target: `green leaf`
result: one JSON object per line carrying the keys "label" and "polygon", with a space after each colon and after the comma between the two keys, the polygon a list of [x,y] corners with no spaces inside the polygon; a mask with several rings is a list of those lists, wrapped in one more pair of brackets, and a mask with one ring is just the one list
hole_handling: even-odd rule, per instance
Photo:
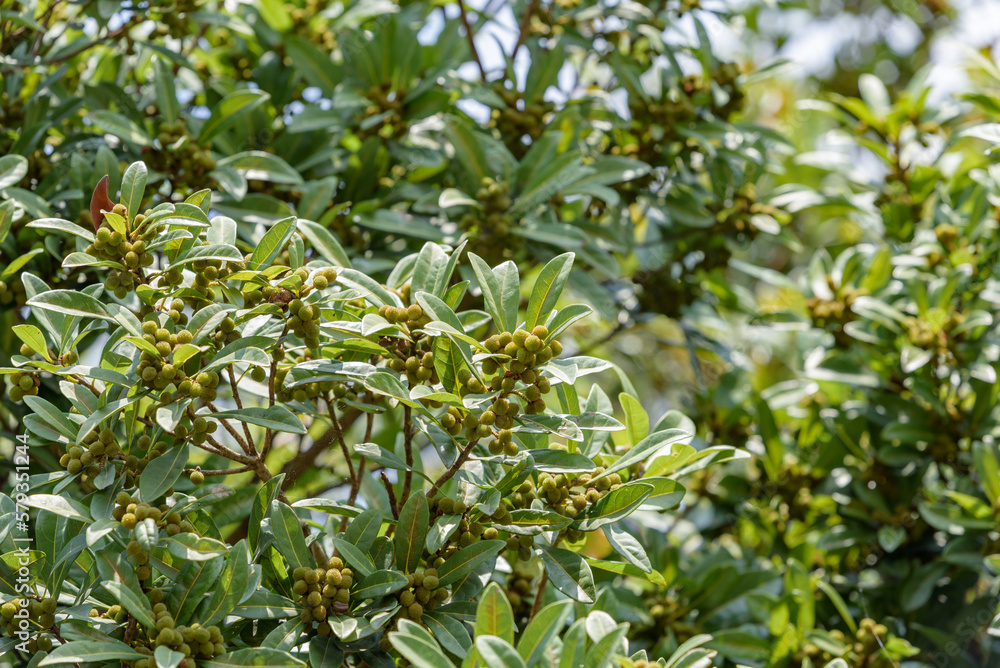
{"label": "green leaf", "polygon": [[586,628],[586,618],[579,619],[571,625],[569,629],[563,637],[563,646],[559,661],[558,668],[578,668],[582,667],[586,646],[587,637]]}
{"label": "green leaf", "polygon": [[233,125],[257,107],[268,101],[270,96],[263,91],[245,89],[235,91],[225,96],[219,103],[215,105],[209,118],[202,126],[198,139],[199,144],[205,144],[218,134]]}
{"label": "green leaf", "polygon": [[88,509],[80,503],[73,499],[62,496],[47,494],[35,494],[28,497],[22,502],[27,506],[46,510],[61,516],[73,519],[81,520],[87,523],[92,522]]}
{"label": "green leaf", "polygon": [[556,531],[567,527],[573,520],[554,511],[529,508],[510,510],[510,518],[504,523],[493,522],[493,526],[499,530],[518,535],[538,535],[546,531]]}
{"label": "green leaf", "polygon": [[48,425],[52,427],[72,441],[77,439],[78,425],[67,417],[63,412],[47,401],[37,396],[26,395],[23,398],[24,403],[37,415],[45,420]]}
{"label": "green leaf", "polygon": [[273,500],[271,507],[271,529],[276,539],[279,550],[288,562],[291,570],[302,567],[307,568],[314,568],[313,560],[305,541],[302,528],[301,521],[292,508],[279,500]]}
{"label": "green leaf", "polygon": [[460,344],[448,335],[434,337],[433,344],[433,358],[435,369],[444,388],[447,392],[456,393],[460,391],[460,384],[457,376],[463,368],[469,368],[460,348]]}
{"label": "green leaf", "polygon": [[67,643],[54,649],[37,664],[41,666],[65,664],[75,664],[119,660],[133,660],[145,658],[144,656],[120,641],[108,638],[103,640],[78,640]]}
{"label": "green leaf", "polygon": [[649,435],[638,443],[630,450],[607,468],[604,472],[594,477],[591,481],[596,481],[618,471],[622,470],[645,460],[659,450],[669,445],[690,439],[693,435],[686,430],[678,429],[667,429]]}
{"label": "green leaf", "polygon": [[350,268],[346,268],[339,272],[338,281],[350,287],[357,289],[370,298],[372,302],[378,306],[384,305],[401,306],[402,302],[397,296],[391,293],[374,280],[362,272]]}
{"label": "green leaf", "polygon": [[37,229],[46,229],[59,231],[80,237],[91,243],[95,240],[94,234],[85,228],[75,223],[61,219],[55,218],[45,218],[29,222],[25,227]]}
{"label": "green leaf", "polygon": [[99,266],[115,268],[121,271],[126,269],[125,265],[111,260],[102,260],[82,252],[74,252],[67,255],[62,262],[62,266],[66,268],[73,268],[89,266]]}
{"label": "green leaf", "polygon": [[545,322],[553,310],[568,278],[575,257],[573,253],[565,253],[554,258],[543,267],[536,281],[529,299],[524,327],[529,332],[537,325]]}
{"label": "green leaf", "polygon": [[480,637],[486,635],[496,636],[510,643],[514,643],[514,620],[512,608],[506,596],[496,582],[490,582],[480,596],[476,614],[475,631],[475,636]]}
{"label": "green leaf", "polygon": [[634,536],[615,524],[610,524],[603,527],[604,534],[612,548],[627,561],[644,572],[648,573],[652,571],[652,567],[644,548]]}
{"label": "green leaf", "polygon": [[449,652],[461,658],[465,657],[473,643],[465,624],[449,614],[436,611],[424,611],[421,620],[433,634],[436,640]]}
{"label": "green leaf", "polygon": [[363,577],[367,577],[373,574],[376,570],[376,566],[370,557],[364,552],[354,545],[341,538],[333,538],[332,541],[334,545],[343,558]]}
{"label": "green leaf", "polygon": [[504,640],[495,636],[482,636],[475,639],[476,649],[484,663],[491,668],[525,668],[525,662],[512,645]]}
{"label": "green leaf", "polygon": [[41,255],[46,251],[42,248],[35,248],[19,256],[8,264],[0,275],[0,280],[7,280],[14,276],[36,256]]}
{"label": "green leaf", "polygon": [[417,624],[407,619],[400,619],[397,631],[389,633],[388,636],[393,648],[416,668],[453,668],[453,664],[445,655],[440,646],[431,634]]}
{"label": "green leaf", "polygon": [[147,170],[146,166],[143,162],[139,161],[133,163],[126,169],[122,179],[121,196],[121,203],[125,205],[130,219],[134,217],[139,211],[144,194],[147,177]]}
{"label": "green leaf", "polygon": [[593,603],[596,599],[596,590],[591,569],[583,557],[574,552],[559,548],[544,547],[541,551],[541,556],[549,579],[555,587],[571,598],[582,603]]}
{"label": "green leaf", "polygon": [[502,306],[502,295],[499,282],[487,263],[475,254],[470,252],[468,256],[484,299],[486,307],[498,328],[503,328],[506,319]]}
{"label": "green leaf", "polygon": [[627,484],[609,492],[589,509],[570,526],[582,531],[593,531],[601,527],[625,518],[635,511],[653,492],[653,486],[639,482]]}
{"label": "green leaf", "polygon": [[377,570],[365,576],[351,594],[353,600],[362,601],[368,599],[376,599],[397,591],[407,586],[408,578],[404,575],[396,571],[386,570]]}
{"label": "green leaf", "polygon": [[982,481],[983,489],[987,497],[994,506],[1000,498],[1000,460],[998,460],[996,447],[994,444],[974,443],[973,448],[975,467]]}
{"label": "green leaf", "polygon": [[274,649],[259,647],[255,647],[238,650],[209,659],[199,659],[198,664],[199,668],[234,668],[241,667],[264,668],[305,668],[306,663],[294,657],[287,652]]}
{"label": "green leaf", "polygon": [[534,666],[541,658],[545,650],[563,628],[573,608],[572,601],[565,600],[555,602],[544,607],[537,613],[525,629],[520,638],[517,645],[517,651],[524,661],[527,668]]}
{"label": "green leaf", "polygon": [[156,547],[159,539],[159,532],[155,521],[151,518],[146,518],[137,524],[134,531],[136,541],[145,551],[150,552]]}
{"label": "green leaf", "polygon": [[93,317],[113,322],[115,320],[100,301],[87,293],[73,290],[52,290],[38,294],[27,301],[28,306],[72,316]]}
{"label": "green leaf", "polygon": [[374,443],[362,443],[354,446],[355,452],[380,465],[386,468],[404,471],[413,469],[408,466],[392,452]]}
{"label": "green leaf", "polygon": [[816,584],[817,588],[827,595],[833,605],[844,620],[851,632],[856,634],[858,629],[857,624],[846,603],[837,591],[828,583],[821,579],[817,579]]}
{"label": "green leaf", "polygon": [[139,487],[141,498],[148,503],[152,503],[171,487],[179,478],[187,462],[188,446],[182,443],[160,456],[150,461],[139,478]]}
{"label": "green leaf", "polygon": [[161,57],[155,57],[153,63],[154,67],[153,80],[156,92],[157,104],[165,122],[172,123],[178,119],[180,111],[174,81],[174,73],[167,60]]}
{"label": "green leaf", "polygon": [[586,561],[589,566],[602,570],[623,575],[627,575],[645,580],[662,587],[666,587],[667,583],[662,574],[655,570],[647,572],[629,563],[587,558]]}
{"label": "green leaf", "polygon": [[300,174],[283,159],[271,153],[263,151],[248,151],[227,157],[217,163],[217,167],[227,167],[241,173],[247,180],[264,181],[278,184],[293,185],[303,185],[303,180]]}
{"label": "green leaf", "polygon": [[371,508],[365,510],[352,520],[344,534],[344,539],[361,550],[367,552],[378,535],[383,521],[383,514],[377,509]]}
{"label": "green leaf", "polygon": [[501,540],[481,540],[461,549],[446,560],[438,570],[440,586],[447,586],[457,581],[494,557],[506,547],[506,542]]}
{"label": "green leaf", "polygon": [[13,222],[14,204],[14,200],[6,200],[0,204],[0,244],[8,237]]}
{"label": "green leaf", "polygon": [[648,415],[642,406],[639,400],[624,392],[619,394],[619,401],[625,414],[627,435],[629,444],[636,444],[642,441],[648,435],[649,423]]}
{"label": "green leaf", "polygon": [[296,217],[288,217],[277,222],[270,228],[255,248],[248,263],[248,268],[254,270],[266,269],[282,251],[296,229]]}
{"label": "green leaf", "polygon": [[203,561],[212,559],[220,555],[226,554],[229,550],[226,544],[218,540],[189,533],[181,533],[174,536],[164,538],[169,553],[179,558],[191,561]]}
{"label": "green leaf", "polygon": [[484,177],[494,175],[488,163],[485,148],[486,142],[484,137],[478,132],[472,128],[471,124],[457,117],[446,117],[446,131],[448,139],[455,151],[455,158],[465,171],[473,176],[474,182],[478,184]]}
{"label": "green leaf", "polygon": [[[397,568],[407,574],[412,573],[419,562],[424,546],[429,525],[429,512],[426,497],[418,490],[409,497],[399,513],[399,517],[394,537],[395,547],[395,557]],[[443,576],[439,570],[439,575],[443,581]]]}
{"label": "green leaf", "polygon": [[262,485],[258,490],[249,513],[248,538],[250,547],[255,553],[258,548],[261,531],[261,525],[267,514],[269,509],[280,492],[286,474],[281,473],[275,476]]}
{"label": "green leaf", "polygon": [[351,267],[351,262],[346,252],[341,244],[331,232],[324,227],[314,222],[299,218],[297,225],[297,229],[321,255],[332,263],[342,267]]}
{"label": "green leaf", "polygon": [[365,386],[372,391],[395,399],[424,415],[430,415],[423,405],[409,397],[409,393],[395,374],[383,371],[378,371],[367,376],[364,380]]}
{"label": "green leaf", "polygon": [[226,563],[225,559],[220,557],[211,560],[190,562],[182,568],[175,586],[170,588],[166,602],[177,624],[186,624],[197,605],[201,603],[205,594],[216,587],[218,577]]}
{"label": "green leaf", "polygon": [[612,664],[613,659],[619,650],[624,649],[622,642],[629,627],[628,622],[617,625],[614,630],[606,634],[592,646],[585,656],[584,668],[609,668]]}
{"label": "green leaf", "polygon": [[160,646],[155,649],[154,655],[158,668],[178,668],[181,661],[185,659],[184,653],[174,651],[165,646]]}
{"label": "green leaf", "polygon": [[507,261],[492,270],[496,277],[500,295],[500,305],[503,316],[503,327],[505,331],[514,332],[517,326],[518,318],[518,308],[520,301],[520,280],[517,265],[511,261]]}
{"label": "green leaf", "polygon": [[203,626],[208,626],[220,622],[232,612],[243,596],[245,591],[250,569],[246,542],[242,540],[230,549],[225,566],[215,585],[211,598],[200,616],[200,621]]}
{"label": "green leaf", "polygon": [[903,610],[909,612],[919,609],[929,601],[939,580],[945,576],[949,568],[948,564],[942,563],[928,563],[917,569],[908,579],[901,590],[900,599],[900,604]]}
{"label": "green leaf", "polygon": [[293,34],[284,37],[285,47],[294,67],[298,70],[310,85],[315,86],[323,92],[324,96],[329,96],[334,90],[340,78],[334,75],[339,69],[331,59],[329,55],[306,38]]}
{"label": "green leaf", "polygon": [[134,147],[152,146],[152,141],[143,129],[138,126],[135,122],[120,114],[106,110],[99,110],[92,113],[92,117],[95,125],[106,132],[115,136]]}
{"label": "green leaf", "polygon": [[250,619],[279,619],[299,616],[301,612],[301,606],[282,596],[265,590],[257,590],[233,610],[233,615]]}
{"label": "green leaf", "polygon": [[101,584],[141,624],[149,629],[155,629],[155,620],[153,616],[152,609],[146,596],[132,589],[121,582],[113,581],[107,581]]}
{"label": "green leaf", "polygon": [[268,408],[260,407],[246,407],[242,409],[217,412],[205,414],[219,420],[224,419],[236,420],[263,427],[276,431],[299,434],[306,434],[305,429],[298,417],[283,405],[276,405]]}
{"label": "green leaf", "polygon": [[425,243],[418,254],[413,267],[411,282],[411,295],[418,295],[422,292],[430,293],[439,296],[434,293],[435,286],[439,284],[440,275],[446,271],[449,264],[447,255],[441,245],[434,243]]}
{"label": "green leaf", "polygon": [[21,155],[9,154],[4,156],[0,157],[0,190],[16,185],[27,175],[29,167],[29,163],[28,159]]}
{"label": "green leaf", "polygon": [[325,638],[319,635],[310,637],[309,646],[309,664],[311,668],[342,668],[344,660],[344,652],[340,647],[338,639],[331,636]]}

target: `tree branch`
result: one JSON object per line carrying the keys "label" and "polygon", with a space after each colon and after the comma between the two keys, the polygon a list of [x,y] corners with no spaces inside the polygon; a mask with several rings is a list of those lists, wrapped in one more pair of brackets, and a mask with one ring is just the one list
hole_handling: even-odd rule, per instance
{"label": "tree branch", "polygon": [[413,435],[412,410],[410,406],[404,404],[404,421],[403,425],[405,461],[407,468],[404,474],[404,482],[401,495],[400,502],[405,503],[409,496],[412,484],[412,469],[414,464],[413,447]]}
{"label": "tree branch", "polygon": [[[287,489],[307,470],[314,464],[316,460],[336,438],[336,428],[332,427],[315,441],[310,449],[301,453],[285,464],[281,471],[286,475],[282,488]],[[340,424],[344,431],[348,430],[362,413],[357,409],[350,409],[343,417]]]}
{"label": "tree branch", "polygon": [[437,490],[451,479],[468,459],[471,455],[474,448],[478,442],[478,438],[468,443],[466,447],[460,454],[453,465],[433,483],[433,488],[427,492],[427,497],[431,498]]}
{"label": "tree branch", "polygon": [[[238,409],[242,410],[243,406],[241,397],[239,392],[232,364],[227,367],[227,368],[233,395],[233,397]],[[256,448],[250,431],[248,426],[245,422],[241,422],[248,443],[253,454],[256,454]]]}
{"label": "tree branch", "polygon": [[531,4],[525,13],[520,24],[518,40],[511,54],[511,61],[515,58],[521,46],[525,43],[530,25],[531,20],[540,5],[540,0],[532,0]]}
{"label": "tree branch", "polygon": [[466,31],[468,41],[472,55],[479,69],[482,81],[486,82],[486,73],[474,42],[474,34],[468,19],[467,12],[464,0],[458,0],[460,11],[461,20]]}

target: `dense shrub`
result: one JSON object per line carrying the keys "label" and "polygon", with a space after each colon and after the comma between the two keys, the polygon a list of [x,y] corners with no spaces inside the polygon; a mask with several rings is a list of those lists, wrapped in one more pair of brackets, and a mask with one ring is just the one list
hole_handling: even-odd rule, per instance
{"label": "dense shrub", "polygon": [[[689,2],[522,1],[501,3],[294,0],[47,3],[14,2],[0,11],[0,346],[5,494],[0,494],[0,664],[157,667],[367,666],[994,666],[996,659],[1000,468],[997,432],[997,306],[996,65],[970,55],[971,91],[955,104],[931,93],[923,63],[957,10],[941,5],[863,3],[843,8],[875,22],[820,80],[792,83],[737,62],[726,40],[764,51],[781,49],[789,27],[810,25],[795,7],[704,8]],[[888,46],[888,24],[912,20],[923,36],[908,55]]]}

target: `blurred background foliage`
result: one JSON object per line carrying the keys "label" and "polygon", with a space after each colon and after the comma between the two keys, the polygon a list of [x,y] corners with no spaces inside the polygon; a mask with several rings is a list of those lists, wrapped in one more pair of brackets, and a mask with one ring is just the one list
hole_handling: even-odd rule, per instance
{"label": "blurred background foliage", "polygon": [[[493,263],[512,259],[526,277],[564,250],[578,254],[565,299],[586,301],[596,313],[568,331],[567,348],[615,360],[657,414],[679,407],[698,428],[697,447],[733,444],[753,457],[695,473],[679,517],[651,516],[632,526],[667,585],[631,582],[603,593],[596,607],[632,624],[632,645],[664,657],[698,632],[713,633],[718,665],[811,666],[841,658],[850,666],[996,666],[999,659],[1000,482],[997,284],[1000,115],[1000,73],[992,53],[996,7],[910,1],[735,3],[528,0],[477,2],[295,0],[37,3],[12,1],[0,10],[0,189],[0,297],[4,364],[19,344],[9,328],[25,318],[23,276],[30,273],[56,288],[93,283],[86,268],[61,268],[63,238],[26,225],[34,219],[61,218],[90,226],[90,192],[105,173],[116,191],[125,164],[144,159],[157,200],[175,202],[206,186],[217,191],[214,209],[239,221],[238,244],[250,250],[272,222],[292,214],[331,230],[356,267],[383,272],[428,241],[465,246]],[[3,403],[5,439],[18,428],[18,406]]]}

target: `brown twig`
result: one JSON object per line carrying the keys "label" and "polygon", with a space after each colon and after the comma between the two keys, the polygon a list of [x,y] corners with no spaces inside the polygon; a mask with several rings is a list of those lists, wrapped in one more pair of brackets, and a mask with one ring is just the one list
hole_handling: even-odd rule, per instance
{"label": "brown twig", "polygon": [[255,470],[253,465],[246,465],[242,467],[230,469],[219,469],[215,470],[197,469],[184,469],[182,473],[189,474],[199,470],[204,476],[219,476],[242,473]]}
{"label": "brown twig", "polygon": [[466,32],[467,38],[472,55],[479,69],[483,81],[486,82],[486,72],[475,45],[474,38],[474,34],[468,19],[467,12],[464,0],[458,0],[458,4],[460,9],[460,17]]}
{"label": "brown twig", "polygon": [[407,468],[404,474],[404,482],[400,499],[400,503],[405,503],[409,496],[412,484],[413,467],[414,463],[413,448],[413,435],[412,410],[410,406],[404,404],[404,422],[403,426],[405,461]]}
{"label": "brown twig", "polygon": [[525,43],[531,19],[538,8],[540,4],[540,0],[532,0],[532,3],[526,11],[519,26],[519,33],[517,42],[511,54],[511,62],[515,58],[521,46]]}
{"label": "brown twig", "polygon": [[[256,455],[256,450],[250,446],[248,442],[244,440],[242,436],[235,430],[227,419],[223,418],[216,418],[237,442],[245,454],[252,456]],[[206,401],[205,404],[207,406],[215,413],[221,412],[212,402]],[[244,422],[244,428],[246,426]]]}
{"label": "brown twig", "polygon": [[[228,448],[217,441],[212,436],[205,434],[207,442],[214,447],[217,453],[229,459],[245,464],[256,464],[257,460],[248,456],[236,452]],[[198,447],[205,449],[202,445],[194,444]]]}
{"label": "brown twig", "polygon": [[380,478],[387,492],[389,499],[389,503],[394,519],[398,520],[399,517],[397,507],[396,499],[393,487],[385,472],[381,470],[380,474]]}
{"label": "brown twig", "polygon": [[100,398],[101,394],[92,383],[90,383],[81,376],[74,374],[73,373],[70,377],[77,382],[92,392],[96,396]]}
{"label": "brown twig", "polygon": [[[292,483],[313,465],[318,457],[333,443],[336,437],[335,427],[331,428],[315,441],[310,449],[304,452],[300,452],[297,456],[285,464],[281,471],[286,476],[282,486],[283,489],[288,489]],[[342,430],[347,431],[362,413],[357,409],[351,409],[345,413],[340,422]]]}
{"label": "brown twig", "polygon": [[[233,397],[238,409],[242,410],[243,406],[241,397],[239,393],[234,370],[231,364],[227,368],[233,395]],[[248,443],[250,446],[252,452],[256,453],[255,444],[248,426],[246,422],[241,422]]]}
{"label": "brown twig", "polygon": [[97,39],[60,56],[49,60],[36,63],[30,63],[14,65],[0,71],[0,75],[6,75],[11,73],[20,68],[24,68],[40,66],[48,66],[68,60],[106,41],[114,39],[126,32],[132,27],[133,19],[108,34],[102,38]]}
{"label": "brown twig", "polygon": [[[360,490],[362,479],[366,472],[367,459],[364,455],[360,456],[357,470],[351,482],[351,488],[348,500],[347,505],[352,506],[355,504]],[[366,412],[366,427],[364,439],[361,441],[366,443],[371,441],[374,419],[374,414],[370,412]],[[341,532],[346,530],[349,519],[345,516],[342,520],[341,525]]]}
{"label": "brown twig", "polygon": [[459,456],[451,467],[434,482],[432,489],[427,492],[428,498],[432,497],[437,489],[438,490],[454,476],[471,455],[474,448],[478,442],[479,439],[469,442],[465,449],[461,451]]}
{"label": "brown twig", "polygon": [[547,571],[543,571],[541,575],[536,589],[536,593],[529,619],[529,623],[536,615],[540,609],[544,595],[544,591],[547,584]]}
{"label": "brown twig", "polygon": [[333,406],[328,404],[329,408],[329,415],[336,431],[335,435],[347,464],[352,485],[356,475],[350,452],[345,440],[342,427],[336,415],[336,411]]}

